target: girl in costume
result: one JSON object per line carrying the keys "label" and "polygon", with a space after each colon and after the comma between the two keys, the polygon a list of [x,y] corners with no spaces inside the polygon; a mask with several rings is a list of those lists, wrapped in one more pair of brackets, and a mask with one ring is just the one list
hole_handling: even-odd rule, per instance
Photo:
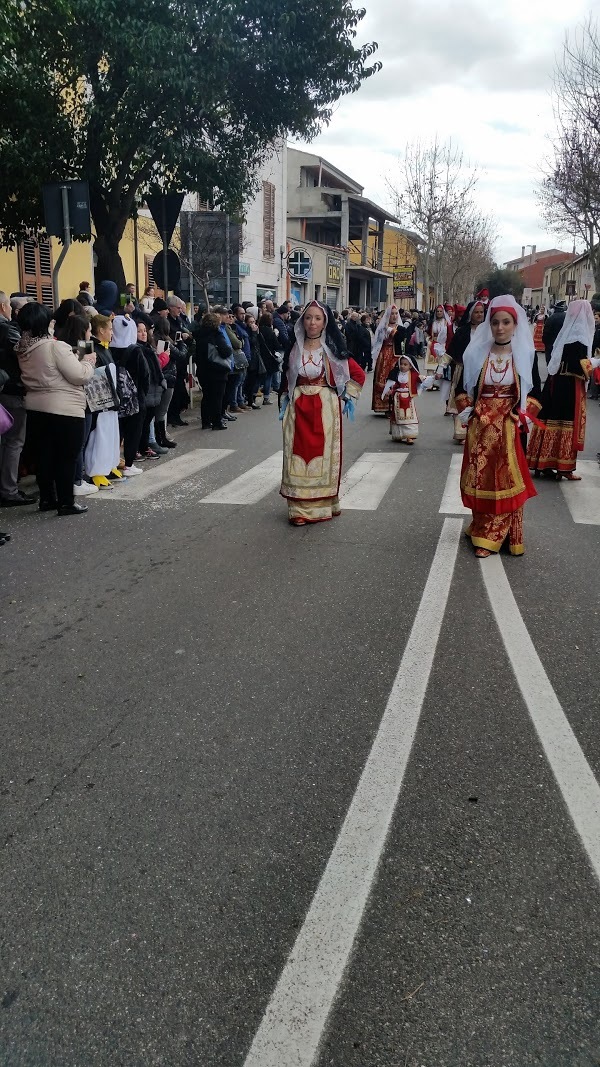
{"label": "girl in costume", "polygon": [[507,538],[511,554],[522,555],[524,551],[522,523],[524,502],[536,494],[528,469],[521,437],[539,410],[540,380],[534,355],[533,340],[526,314],[510,294],[491,300],[487,318],[476,330],[464,353],[462,378],[456,391],[456,405],[467,431],[460,483],[463,505],[472,510],[473,518],[467,532],[479,558],[498,552]]}
{"label": "girl in costume", "polygon": [[365,372],[347,353],[343,337],[333,318],[330,308],[312,300],[295,323],[293,344],[284,359],[280,400],[280,419],[283,423],[283,472],[280,493],[288,502],[288,516],[290,524],[298,526],[329,520],[340,514],[339,494],[342,460],[342,413],[354,418],[354,406],[365,381]]}
{"label": "girl in costume", "polygon": [[415,398],[425,387],[415,361],[411,356],[403,355],[397,362],[390,372],[389,376],[382,394],[383,398],[389,395],[390,399],[390,433],[393,441],[401,441],[412,446],[418,435],[418,417],[415,402]]}
{"label": "girl in costume", "polygon": [[[437,305],[434,316],[428,328],[428,339],[425,370],[428,375],[432,374],[436,376],[440,368],[444,366],[443,361],[446,354],[446,346],[452,336],[452,328],[450,316],[443,305]],[[435,382],[431,388],[438,390],[440,386]]]}
{"label": "girl in costume", "polygon": [[584,447],[586,421],[586,381],[590,378],[593,368],[600,366],[600,360],[592,355],[595,325],[592,307],[587,300],[574,300],[568,306],[564,322],[553,346],[546,380],[541,398],[542,403],[538,418],[543,425],[533,427],[527,454],[529,466],[537,475],[541,472],[556,473],[556,477],[574,481],[582,480],[575,472],[577,455]]}
{"label": "girl in costume", "polygon": [[372,351],[372,358],[375,364],[372,398],[372,411],[379,414],[388,412],[388,402],[381,397],[390,372],[402,350],[402,345],[406,332],[400,321],[400,313],[396,305],[391,305],[384,313],[378,323],[373,342]]}

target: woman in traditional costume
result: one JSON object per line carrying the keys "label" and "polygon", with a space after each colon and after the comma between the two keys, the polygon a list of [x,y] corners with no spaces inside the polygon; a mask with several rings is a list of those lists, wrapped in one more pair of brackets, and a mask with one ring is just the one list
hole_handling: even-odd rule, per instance
{"label": "woman in traditional costume", "polygon": [[537,474],[548,472],[560,479],[579,481],[581,476],[575,473],[578,452],[584,449],[586,418],[586,383],[595,367],[600,366],[600,359],[593,357],[592,352],[595,325],[592,307],[587,300],[574,300],[568,306],[564,322],[553,346],[546,380],[541,398],[542,402],[539,419],[543,425],[534,426],[530,439],[527,456],[530,468]]}
{"label": "woman in traditional costume", "polygon": [[400,321],[400,313],[396,305],[391,305],[385,311],[378,323],[373,342],[372,351],[372,358],[375,365],[373,381],[372,404],[372,411],[379,414],[388,414],[388,402],[381,397],[390,372],[402,350],[402,345],[406,332]]}
{"label": "woman in traditional costume", "polygon": [[439,390],[439,379],[438,372],[444,365],[444,358],[446,354],[446,346],[452,335],[452,328],[450,316],[443,305],[437,305],[434,316],[428,328],[428,340],[425,369],[427,375],[434,374],[436,383],[431,388]]}
{"label": "woman in traditional costume", "polygon": [[476,330],[463,355],[463,375],[456,392],[456,405],[464,424],[468,427],[460,481],[463,504],[472,511],[473,518],[467,532],[479,558],[498,552],[507,538],[511,555],[522,555],[524,551],[522,523],[524,502],[536,494],[529,472],[521,437],[540,407],[540,385],[531,332],[526,314],[510,294],[493,298],[486,319]]}
{"label": "woman in traditional costume", "polygon": [[546,310],[543,304],[536,315],[535,314],[533,336],[534,346],[536,354],[545,352],[545,345],[543,339],[543,331],[546,319]]}
{"label": "woman in traditional costume", "polygon": [[481,301],[471,301],[464,312],[448,346],[448,356],[452,374],[450,392],[447,404],[447,413],[452,415],[454,424],[453,439],[455,443],[463,444],[466,437],[466,427],[462,423],[457,410],[455,396],[463,371],[463,355],[477,328],[483,321],[485,317],[485,309]]}
{"label": "woman in traditional costume", "polygon": [[391,371],[382,394],[383,398],[389,396],[390,414],[390,433],[393,440],[413,445],[418,435],[418,417],[415,402],[416,396],[422,391],[423,385],[418,367],[412,356],[404,355],[397,362]]}
{"label": "woman in traditional costume", "polygon": [[283,472],[280,493],[288,502],[288,517],[291,524],[297,526],[329,520],[340,514],[339,493],[342,463],[342,413],[354,418],[354,407],[366,378],[364,370],[347,354],[344,339],[328,307],[313,300],[294,325],[294,341],[284,360],[280,401],[280,418],[283,422]]}

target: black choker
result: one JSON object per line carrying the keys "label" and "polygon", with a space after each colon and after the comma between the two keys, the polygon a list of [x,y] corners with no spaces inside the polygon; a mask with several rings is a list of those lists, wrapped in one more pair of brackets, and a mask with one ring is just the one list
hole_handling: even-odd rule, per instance
{"label": "black choker", "polygon": [[494,342],[494,345],[500,347],[504,347],[511,344],[511,340],[510,340],[506,342]]}

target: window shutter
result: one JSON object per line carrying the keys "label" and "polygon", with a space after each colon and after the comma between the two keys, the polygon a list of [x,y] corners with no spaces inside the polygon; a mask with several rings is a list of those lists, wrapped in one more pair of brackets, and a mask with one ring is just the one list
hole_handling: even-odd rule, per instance
{"label": "window shutter", "polygon": [[269,182],[263,182],[263,258],[268,259],[274,259],[275,253],[275,185]]}
{"label": "window shutter", "polygon": [[21,286],[22,291],[39,303],[45,304],[49,309],[53,309],[52,270],[52,253],[49,241],[40,241],[38,245],[33,239],[26,239],[19,247],[19,262]]}

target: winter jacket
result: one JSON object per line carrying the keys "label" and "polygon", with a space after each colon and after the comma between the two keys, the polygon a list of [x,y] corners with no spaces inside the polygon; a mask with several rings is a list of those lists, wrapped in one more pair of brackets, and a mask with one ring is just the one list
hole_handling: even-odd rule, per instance
{"label": "winter jacket", "polygon": [[137,389],[140,410],[144,409],[146,405],[145,399],[149,389],[150,379],[148,368],[141,346],[137,343],[125,348],[118,348],[112,347],[111,351],[117,365],[127,370],[131,377]]}
{"label": "winter jacket", "polygon": [[48,337],[37,341],[24,353],[20,353],[18,357],[22,380],[26,391],[25,404],[27,410],[43,412],[73,417],[84,418],[86,401],[83,385],[92,377],[94,370],[92,364],[84,360],[81,362],[67,343]]}
{"label": "winter jacket", "polygon": [[18,358],[15,349],[20,339],[20,331],[17,324],[0,314],[0,370],[4,371],[8,377],[3,389],[4,394],[25,397],[25,388],[22,381]]}

